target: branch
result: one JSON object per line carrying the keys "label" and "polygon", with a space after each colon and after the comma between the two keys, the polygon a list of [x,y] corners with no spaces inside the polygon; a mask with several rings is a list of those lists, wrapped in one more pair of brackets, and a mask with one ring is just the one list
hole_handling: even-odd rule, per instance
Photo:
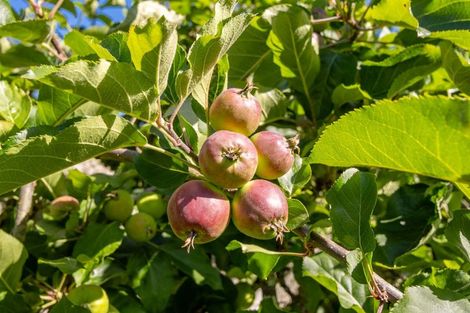
{"label": "branch", "polygon": [[[331,256],[342,262],[346,263],[346,256],[350,251],[339,245],[333,241],[320,235],[317,233],[312,231],[310,234],[310,243],[322,250]],[[380,288],[387,293],[389,300],[394,302],[399,300],[403,297],[403,293],[395,287],[389,283],[377,274],[373,272],[373,277]]]}
{"label": "branch", "polygon": [[320,19],[312,19],[311,22],[312,25],[316,25],[320,24],[329,23],[334,21],[338,21],[342,19],[341,16],[331,16],[333,17],[329,17]]}
{"label": "branch", "polygon": [[18,204],[17,214],[16,215],[15,224],[12,230],[12,235],[21,240],[23,239],[27,220],[30,215],[32,211],[33,203],[33,196],[36,183],[32,182],[21,187],[20,192]]}
{"label": "branch", "polygon": [[[57,55],[54,55],[62,62],[66,61],[68,58],[63,49],[60,42],[59,38],[55,32],[56,31],[54,31],[51,36],[51,42],[54,48],[57,52]],[[34,0],[29,0],[29,2],[33,9],[37,17],[42,18],[44,18],[44,13],[42,9],[42,6]],[[58,11],[64,0],[59,0],[50,12],[49,19],[52,20],[56,13]]]}

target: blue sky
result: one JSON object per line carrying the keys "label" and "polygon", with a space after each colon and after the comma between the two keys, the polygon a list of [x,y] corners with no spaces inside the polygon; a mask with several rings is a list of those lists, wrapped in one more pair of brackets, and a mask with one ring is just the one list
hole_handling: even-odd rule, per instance
{"label": "blue sky", "polygon": [[[100,6],[97,10],[97,13],[105,15],[115,22],[119,22],[123,20],[123,11],[121,7],[109,7],[103,8],[102,5],[108,1],[105,0],[99,0]],[[78,18],[81,14],[77,12],[77,17],[65,10],[59,11],[66,17],[72,27],[87,27],[91,25],[92,21],[83,17]],[[28,0],[10,0],[10,4],[16,12],[19,12],[25,8],[29,6]],[[127,6],[130,6],[132,0],[126,0]],[[48,3],[43,5],[47,7],[52,7],[52,4]],[[97,25],[103,24],[99,22],[95,24]],[[83,2],[83,0],[79,1],[72,1],[75,2]],[[77,11],[80,11],[77,6]]]}

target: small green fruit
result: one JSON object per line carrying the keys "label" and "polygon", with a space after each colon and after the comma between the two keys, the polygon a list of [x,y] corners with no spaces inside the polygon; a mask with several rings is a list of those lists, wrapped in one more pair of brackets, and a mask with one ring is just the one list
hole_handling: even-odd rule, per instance
{"label": "small green fruit", "polygon": [[109,307],[109,300],[107,295],[104,289],[96,285],[82,285],[82,286],[72,289],[66,297],[74,304],[83,307],[87,309],[92,313],[108,313]]}
{"label": "small green fruit", "polygon": [[150,215],[156,219],[158,219],[163,216],[166,212],[166,203],[159,194],[148,194],[150,195],[146,195],[139,199],[137,203],[137,207],[140,213],[141,212],[146,213]]}
{"label": "small green fruit", "polygon": [[133,200],[131,195],[128,191],[124,190],[117,190],[109,194],[109,198],[106,202],[104,206],[104,212],[107,218],[115,221],[124,222],[128,219],[132,212],[133,208]]}
{"label": "small green fruit", "polygon": [[155,236],[156,232],[156,223],[153,217],[146,213],[138,213],[131,216],[126,223],[125,227],[128,237],[135,241],[142,242],[149,241]]}

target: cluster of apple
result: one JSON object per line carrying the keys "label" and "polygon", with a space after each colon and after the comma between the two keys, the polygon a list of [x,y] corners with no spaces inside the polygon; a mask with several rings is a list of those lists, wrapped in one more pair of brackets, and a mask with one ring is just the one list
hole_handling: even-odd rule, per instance
{"label": "cluster of apple", "polygon": [[[262,131],[252,135],[260,124],[262,112],[259,102],[245,89],[230,88],[224,91],[214,100],[209,112],[209,123],[217,131],[209,136],[201,148],[198,158],[200,169],[207,181],[199,180],[188,181],[179,187],[172,195],[168,203],[167,212],[169,222],[176,236],[185,241],[183,246],[190,250],[196,244],[202,244],[213,240],[220,236],[228,224],[230,217],[230,201],[220,187],[229,191],[237,190],[232,201],[232,219],[238,230],[248,236],[259,239],[275,239],[282,241],[283,233],[287,231],[288,205],[285,195],[277,185],[269,181],[278,178],[289,171],[294,161],[294,152],[297,147],[297,138],[287,139],[279,133],[268,131]],[[261,179],[253,179],[255,175]]]}

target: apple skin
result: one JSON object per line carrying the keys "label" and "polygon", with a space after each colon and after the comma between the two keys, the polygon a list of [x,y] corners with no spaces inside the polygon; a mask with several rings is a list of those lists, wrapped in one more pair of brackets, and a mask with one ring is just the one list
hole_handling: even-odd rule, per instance
{"label": "apple skin", "polygon": [[168,204],[167,213],[170,225],[176,236],[183,240],[187,240],[194,233],[194,243],[201,244],[209,242],[214,240],[220,236],[228,225],[230,217],[230,203],[225,194],[207,182],[199,180],[193,180],[185,183],[178,188],[172,195]]}
{"label": "apple skin", "polygon": [[234,88],[229,88],[221,93],[214,101],[210,107],[209,114],[210,125],[216,130],[227,130],[243,134],[248,136],[255,132],[259,125],[261,120],[262,112],[261,106],[254,96],[252,96],[242,89]]}
{"label": "apple skin", "polygon": [[145,195],[139,199],[137,203],[137,207],[140,212],[146,213],[157,219],[161,218],[166,212],[166,207],[167,205],[165,200],[163,200],[161,195],[154,193]]}
{"label": "apple skin", "polygon": [[92,313],[108,313],[109,307],[109,300],[107,295],[104,289],[96,285],[83,285],[73,289],[68,293],[67,298],[75,305],[83,307],[87,309]]}
{"label": "apple skin", "polygon": [[128,237],[133,240],[139,242],[143,242],[151,240],[155,236],[157,228],[156,223],[153,217],[146,213],[141,212],[131,216],[126,222],[125,227]]}
{"label": "apple skin", "polygon": [[291,169],[294,162],[294,155],[292,146],[285,137],[278,133],[270,131],[262,131],[253,135],[251,139],[257,149],[258,155],[258,165],[256,175],[261,178],[269,180],[277,179],[287,173]]}
{"label": "apple skin", "polygon": [[128,219],[132,212],[134,203],[132,196],[127,190],[120,189],[110,193],[110,198],[105,202],[104,207],[104,212],[106,217],[110,220],[124,222]]}
{"label": "apple skin", "polygon": [[282,233],[287,231],[286,225],[288,218],[288,204],[287,199],[281,189],[276,185],[266,180],[259,179],[250,181],[237,191],[232,202],[232,219],[237,229],[244,234],[250,237],[258,239],[266,240],[278,237],[277,239],[282,241]]}
{"label": "apple skin", "polygon": [[215,184],[224,188],[237,188],[243,185],[252,179],[256,171],[258,163],[258,155],[254,145],[246,136],[230,131],[222,130],[216,132],[207,138],[200,150],[199,157],[199,163],[201,171],[205,177]]}

